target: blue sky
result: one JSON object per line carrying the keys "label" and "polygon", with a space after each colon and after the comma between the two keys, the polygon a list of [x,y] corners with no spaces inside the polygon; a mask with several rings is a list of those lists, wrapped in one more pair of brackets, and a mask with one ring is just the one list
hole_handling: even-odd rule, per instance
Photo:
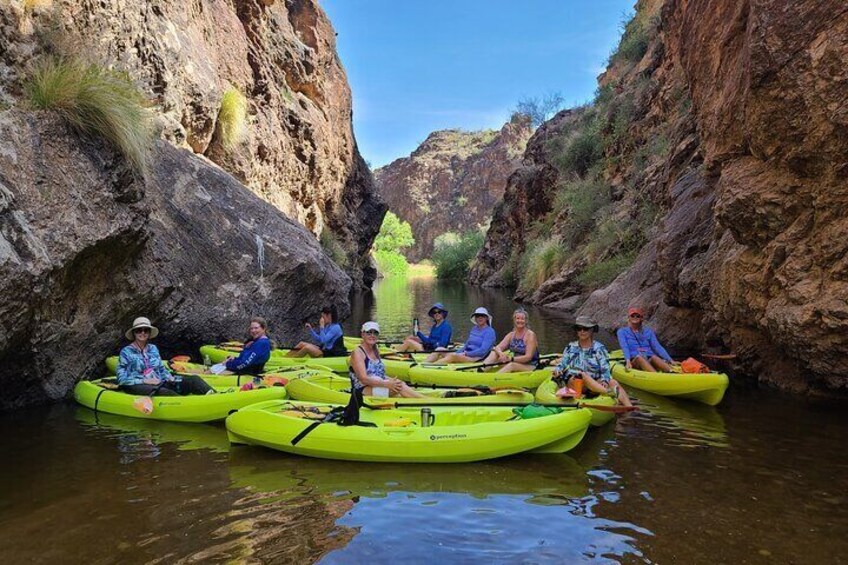
{"label": "blue sky", "polygon": [[623,15],[632,11],[635,0],[426,0],[319,0],[338,33],[338,50],[353,92],[354,128],[361,154],[376,168],[413,151],[432,131],[449,128],[472,130],[501,127],[520,99],[560,92],[572,106],[592,99],[597,77],[619,38]]}

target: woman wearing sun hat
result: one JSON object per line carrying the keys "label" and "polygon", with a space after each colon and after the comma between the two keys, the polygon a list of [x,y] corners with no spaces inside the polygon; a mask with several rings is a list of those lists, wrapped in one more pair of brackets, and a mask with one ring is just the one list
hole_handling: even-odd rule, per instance
{"label": "woman wearing sun hat", "polygon": [[611,376],[608,349],[593,337],[599,328],[597,323],[589,316],[578,316],[573,327],[577,335],[577,341],[570,342],[564,350],[562,358],[555,368],[554,373],[554,378],[563,378],[566,387],[575,389],[575,380],[582,380],[582,390],[596,394],[614,393],[619,403],[625,406],[632,406],[631,401],[626,393]]}
{"label": "woman wearing sun hat", "polygon": [[642,309],[637,307],[631,307],[628,311],[628,325],[617,330],[617,339],[626,359],[626,369],[629,370],[634,367],[639,370],[654,372],[659,371],[669,373],[673,371],[674,361],[658,340],[656,334],[651,328],[643,327],[644,313]]}
{"label": "woman wearing sun hat", "polygon": [[496,342],[496,334],[491,324],[492,318],[486,308],[478,307],[472,315],[471,320],[474,324],[464,345],[455,352],[449,353],[437,350],[427,357],[426,363],[459,363],[478,362],[487,356]]}
{"label": "woman wearing sun hat", "polygon": [[195,376],[173,376],[164,366],[157,347],[148,341],[158,335],[159,331],[146,317],[139,317],[134,320],[132,327],[125,332],[125,337],[133,342],[121,349],[117,370],[117,378],[120,389],[130,394],[139,395],[153,395],[166,396],[213,393],[215,391],[202,378]]}
{"label": "woman wearing sun hat", "polygon": [[394,349],[398,352],[431,352],[440,347],[447,347],[450,342],[452,334],[452,328],[450,324],[447,320],[448,312],[442,304],[437,302],[432,306],[428,312],[428,316],[435,320],[428,336],[419,331],[416,335],[405,338],[403,344]]}
{"label": "woman wearing sun hat", "polygon": [[349,376],[353,393],[365,396],[384,397],[396,396],[411,398],[419,398],[424,396],[411,388],[404,382],[398,379],[386,376],[385,366],[380,356],[377,344],[379,337],[379,326],[377,322],[367,321],[361,328],[362,343],[351,354],[349,362]]}

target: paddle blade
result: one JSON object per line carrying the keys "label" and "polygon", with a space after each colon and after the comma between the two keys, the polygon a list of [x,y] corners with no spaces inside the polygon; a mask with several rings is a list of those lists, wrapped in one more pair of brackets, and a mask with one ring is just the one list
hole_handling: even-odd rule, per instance
{"label": "paddle blade", "polygon": [[614,406],[596,405],[582,403],[578,405],[582,408],[587,408],[599,411],[616,413],[617,414],[637,411],[640,409],[636,406],[622,406],[618,405]]}
{"label": "paddle blade", "polygon": [[152,399],[148,396],[142,396],[135,399],[132,404],[133,408],[143,414],[148,415],[153,412],[154,407]]}

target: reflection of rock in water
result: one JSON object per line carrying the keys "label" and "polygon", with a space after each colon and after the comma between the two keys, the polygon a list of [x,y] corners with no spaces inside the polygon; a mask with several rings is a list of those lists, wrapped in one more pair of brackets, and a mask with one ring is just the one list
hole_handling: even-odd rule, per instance
{"label": "reflection of rock in water", "polygon": [[245,560],[249,561],[290,563],[299,561],[308,562],[316,561],[328,552],[345,547],[357,533],[357,529],[336,525],[336,521],[353,507],[354,501],[347,499],[313,499],[303,496],[270,500],[261,492],[246,496],[236,501],[228,515],[228,522],[214,531],[207,547],[191,556],[191,561],[238,561]]}

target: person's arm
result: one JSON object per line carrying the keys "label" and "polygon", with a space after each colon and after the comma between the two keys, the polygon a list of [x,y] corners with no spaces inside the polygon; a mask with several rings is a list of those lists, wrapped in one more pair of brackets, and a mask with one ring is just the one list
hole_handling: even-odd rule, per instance
{"label": "person's arm", "polygon": [[609,360],[609,353],[605,346],[601,345],[596,349],[596,357],[599,367],[600,374],[603,379],[608,380],[611,378],[611,372]]}
{"label": "person's arm", "polygon": [[[322,341],[321,334],[317,333],[314,328],[310,327],[309,330],[314,340],[320,344],[324,343]],[[323,328],[322,328],[321,329],[322,334],[324,330]]]}
{"label": "person's arm", "polygon": [[525,364],[530,362],[534,357],[538,346],[535,332],[528,331],[525,340],[525,354],[520,356],[516,356],[513,358],[513,362]]}
{"label": "person's arm", "polygon": [[480,345],[472,349],[467,350],[463,353],[469,357],[482,357],[486,355],[491,351],[496,339],[496,335],[494,329],[488,326],[481,332],[480,339]]}
{"label": "person's arm", "polygon": [[155,374],[160,380],[169,381],[175,380],[174,375],[165,367],[158,349],[155,345],[150,344],[148,347],[148,355]]}
{"label": "person's arm", "polygon": [[452,335],[452,327],[449,322],[445,321],[440,325],[443,329],[439,339],[437,343],[437,347],[448,347],[451,341]]}
{"label": "person's arm", "polygon": [[514,333],[514,332],[510,331],[504,338],[501,342],[494,346],[494,351],[501,355],[504,351],[507,347]]}
{"label": "person's arm", "polygon": [[632,352],[630,348],[630,342],[628,339],[626,332],[627,328],[619,328],[616,333],[617,339],[620,346],[624,355],[626,361],[630,362],[635,355],[635,352]]}
{"label": "person's arm", "polygon": [[337,340],[342,337],[342,330],[339,324],[332,324],[322,329],[319,337],[322,349],[327,350],[331,349]]}
{"label": "person's arm", "polygon": [[670,363],[673,363],[673,359],[671,357],[665,349],[660,343],[657,338],[656,334],[653,330],[649,330],[649,342],[652,350],[660,356],[661,358]]}
{"label": "person's arm", "polygon": [[129,386],[139,384],[143,384],[143,376],[136,370],[133,355],[126,346],[120,351],[118,365],[116,369],[117,380],[119,385],[124,386]]}
{"label": "person's arm", "polygon": [[252,343],[249,347],[244,349],[238,357],[226,362],[226,368],[231,371],[240,371],[252,366],[263,365],[267,361],[270,356],[270,340],[266,339],[258,339]]}
{"label": "person's arm", "polygon": [[561,374],[568,369],[572,362],[572,357],[570,353],[570,347],[567,345],[564,349],[561,358],[559,362],[556,366],[554,370],[554,374]]}

